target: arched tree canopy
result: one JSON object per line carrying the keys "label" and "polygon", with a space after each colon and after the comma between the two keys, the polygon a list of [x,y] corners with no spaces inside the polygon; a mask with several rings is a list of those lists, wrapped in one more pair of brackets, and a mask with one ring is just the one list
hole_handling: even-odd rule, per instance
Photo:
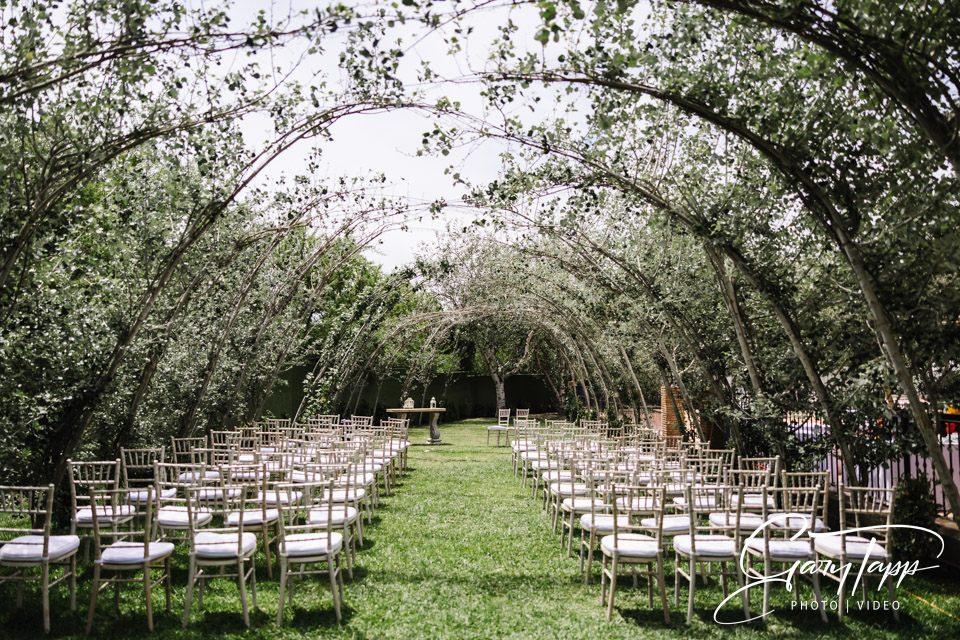
{"label": "arched tree canopy", "polygon": [[[959,185],[960,181],[960,8],[955,3],[786,1],[778,2],[378,2],[253,13],[238,5],[75,1],[3,3],[0,66],[0,323],[0,474],[11,481],[58,482],[70,457],[110,455],[116,448],[258,419],[270,394],[295,364],[309,369],[297,417],[354,406],[363,386],[396,375],[410,388],[469,360],[489,374],[504,404],[504,380],[521,371],[542,375],[562,408],[614,416],[627,406],[646,416],[645,402],[663,386],[677,389],[695,436],[720,431],[742,450],[774,451],[801,466],[835,446],[851,479],[893,457],[921,451],[930,457],[953,513],[960,514],[960,498],[942,452],[940,412],[960,400]],[[453,160],[434,198],[405,197],[390,174],[337,175],[323,157],[343,122],[410,112],[425,118],[420,155]],[[448,225],[411,265],[387,273],[367,248],[428,217]],[[815,413],[829,426],[827,442],[797,439],[784,418]],[[484,176],[464,170],[471,153],[492,148],[500,165]],[[860,438],[865,421],[886,426],[882,437]]]}

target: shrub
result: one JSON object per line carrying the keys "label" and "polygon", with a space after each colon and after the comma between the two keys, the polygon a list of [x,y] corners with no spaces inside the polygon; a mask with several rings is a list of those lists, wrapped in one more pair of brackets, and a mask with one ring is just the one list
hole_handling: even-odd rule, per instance
{"label": "shrub", "polygon": [[[902,477],[895,490],[893,519],[895,523],[934,529],[937,516],[937,507],[931,492],[931,482],[926,473],[921,472],[915,477]],[[895,528],[891,533],[891,544],[895,557],[900,560],[921,560],[930,555],[934,538],[931,534],[914,529]]]}

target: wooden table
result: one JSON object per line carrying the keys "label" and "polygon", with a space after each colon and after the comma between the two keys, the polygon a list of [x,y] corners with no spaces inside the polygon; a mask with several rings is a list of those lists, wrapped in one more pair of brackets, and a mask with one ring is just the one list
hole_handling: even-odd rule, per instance
{"label": "wooden table", "polygon": [[426,413],[430,414],[430,436],[427,442],[432,445],[438,445],[442,443],[438,426],[438,422],[439,414],[445,412],[446,408],[434,407],[425,407],[421,408],[394,408],[386,409],[386,413],[397,414],[400,419],[406,419],[409,413]]}

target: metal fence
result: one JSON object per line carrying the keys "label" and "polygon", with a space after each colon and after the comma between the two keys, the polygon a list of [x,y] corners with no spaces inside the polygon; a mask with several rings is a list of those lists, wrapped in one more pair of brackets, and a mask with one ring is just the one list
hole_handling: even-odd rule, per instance
{"label": "metal fence", "polygon": [[[931,480],[931,492],[941,513],[945,515],[949,510],[938,475],[927,454],[913,454],[892,459],[877,467],[866,469],[860,467],[857,471],[869,487],[884,488],[895,487],[902,476],[910,477],[924,471]],[[955,483],[960,486],[960,415],[940,414],[941,432],[939,436],[943,454]],[[789,414],[785,420],[791,430],[800,440],[830,436],[830,428],[819,415]],[[839,452],[834,447],[820,464],[820,469],[829,471],[831,484],[835,487],[841,479],[844,484],[853,484],[848,477]]]}

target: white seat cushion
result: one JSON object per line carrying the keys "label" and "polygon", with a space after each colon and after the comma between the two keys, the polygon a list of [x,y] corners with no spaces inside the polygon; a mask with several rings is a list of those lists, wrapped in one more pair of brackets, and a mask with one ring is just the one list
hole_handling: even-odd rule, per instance
{"label": "white seat cushion", "polygon": [[197,500],[212,501],[221,500],[225,497],[231,498],[235,498],[239,496],[241,491],[240,489],[228,489],[226,490],[214,488],[202,489],[195,493]]}
{"label": "white seat cushion", "polygon": [[[140,564],[144,562],[144,544],[132,542],[117,542],[102,549],[101,558],[101,564]],[[146,561],[155,561],[171,555],[174,550],[174,544],[167,542],[151,542],[149,546],[149,556]]]}
{"label": "white seat cushion", "polygon": [[[686,532],[690,530],[690,520],[688,515],[677,515],[675,516],[663,516],[663,534],[671,534],[681,532]],[[641,526],[650,529],[657,527],[657,518],[650,517],[641,519]]]}
{"label": "white seat cushion", "polygon": [[[118,505],[115,507],[102,505],[96,507],[98,523],[110,523],[112,519],[128,519],[134,516],[136,512],[135,508],[131,505]],[[76,514],[76,522],[79,524],[92,524],[93,518],[93,509],[87,507],[78,510]]]}
{"label": "white seat cushion", "polygon": [[560,468],[559,462],[551,460],[545,459],[538,459],[530,461],[530,467],[536,471],[551,470]]}
{"label": "white seat cushion", "polygon": [[615,553],[621,556],[632,558],[655,558],[660,552],[660,546],[654,538],[643,534],[632,533],[628,534],[619,534],[615,539],[613,535],[604,536],[601,542],[601,549],[611,555]]}
{"label": "white seat cushion", "polygon": [[[743,507],[746,509],[763,509],[763,496],[760,494],[745,494],[743,497]],[[776,500],[772,497],[768,496],[767,503],[769,509],[776,509]],[[739,501],[737,495],[732,495],[731,499],[732,505],[737,505]]]}
{"label": "white seat cushion", "polygon": [[[581,528],[587,531],[594,531],[601,534],[612,533],[613,529],[614,519],[612,515],[586,513],[581,516],[580,523]],[[618,516],[617,523],[619,527],[626,527],[630,526],[630,518],[625,516]]]}
{"label": "white seat cushion", "polygon": [[[831,557],[840,557],[842,552],[841,535],[828,534],[816,536],[814,541],[816,552]],[[866,560],[868,549],[871,545],[869,538],[847,535],[846,540],[846,557],[855,560]],[[887,554],[884,546],[878,543],[873,543],[869,553],[869,560],[883,560]]]}
{"label": "white seat cushion", "polygon": [[[715,495],[698,495],[694,497],[695,507],[699,510],[715,509],[717,501]],[[687,502],[685,496],[682,496],[673,498],[673,503],[679,507],[685,507]]]}
{"label": "white seat cushion", "polygon": [[630,499],[623,497],[617,498],[617,507],[625,510],[650,512],[652,512],[656,503],[655,499],[650,497],[639,496]]}
{"label": "white seat cushion", "polygon": [[[741,513],[740,522],[740,528],[741,532],[752,533],[762,526],[764,521],[761,515],[754,513]],[[709,514],[708,521],[713,525],[719,528],[733,528],[736,524],[736,513],[715,512]]]}
{"label": "white seat cushion", "polygon": [[343,536],[337,532],[331,532],[328,540],[328,534],[324,532],[289,534],[284,539],[286,555],[290,557],[305,557],[320,556],[338,552],[342,548]]}
{"label": "white seat cushion", "polygon": [[[770,557],[776,559],[784,559],[791,560],[813,558],[813,553],[809,541],[803,540],[771,539],[769,543]],[[764,554],[764,540],[761,538],[753,538],[746,541],[745,545],[751,550],[760,555]]]}
{"label": "white seat cushion", "polygon": [[366,495],[365,489],[359,488],[353,488],[348,491],[345,489],[334,489],[332,493],[328,490],[322,491],[322,499],[326,500],[328,499],[335,503],[352,502],[360,501],[364,499]]}
{"label": "white seat cushion", "polygon": [[[349,481],[351,486],[365,486],[370,485],[376,482],[376,477],[374,473],[357,473],[350,476]],[[343,475],[335,480],[337,486],[345,486],[348,478]]]}
{"label": "white seat cushion", "polygon": [[[201,532],[196,535],[194,541],[197,556],[203,558],[238,558],[238,533],[230,533]],[[242,546],[241,553],[245,556],[254,550],[257,543],[257,539],[255,533],[246,532],[242,533]]]}
{"label": "white seat cushion", "polygon": [[593,499],[585,497],[578,497],[576,498],[566,498],[561,501],[561,508],[565,511],[570,511],[571,509],[577,511],[588,511],[592,508],[601,508],[604,503],[602,499]]}
{"label": "white seat cushion", "polygon": [[247,469],[243,470],[234,470],[230,472],[230,479],[235,480],[246,481],[261,480],[266,476],[265,472],[258,469]]}
{"label": "white seat cushion", "polygon": [[[137,503],[146,502],[148,495],[148,490],[136,490],[138,491],[133,491],[127,494],[128,501]],[[160,492],[160,497],[167,499],[175,497],[177,490],[171,487],[171,488],[162,489]],[[154,496],[156,497],[156,492],[154,492]]]}
{"label": "white seat cushion", "polygon": [[178,475],[178,482],[186,483],[200,481],[213,481],[221,479],[218,471],[207,471],[202,473],[195,471],[189,471],[187,472],[183,472]]}
{"label": "white seat cushion", "polygon": [[[805,528],[809,530],[810,517],[808,514],[796,513],[779,512],[769,515],[772,522],[772,527],[779,529],[788,529],[792,531],[797,531]],[[815,525],[814,532],[821,532],[829,530],[821,518],[814,518]]]}
{"label": "white seat cushion", "polygon": [[297,505],[302,499],[303,493],[299,491],[289,491],[287,490],[269,491],[263,492],[258,492],[257,501],[262,501],[269,505],[284,504],[292,503]]}
{"label": "white seat cushion", "polygon": [[[18,536],[0,547],[0,562],[19,563],[40,562],[43,557],[43,546],[44,536],[37,534]],[[77,535],[50,535],[48,546],[48,559],[53,560],[67,556],[75,552],[79,548],[80,540]]]}
{"label": "white seat cushion", "polygon": [[[257,525],[276,522],[279,518],[279,511],[276,509],[252,509],[243,511],[242,521],[245,526]],[[241,512],[233,512],[228,514],[226,520],[228,526],[235,526],[239,524],[241,517]]]}
{"label": "white seat cushion", "polygon": [[[696,557],[732,557],[736,555],[735,541],[727,536],[699,534],[696,537]],[[690,556],[692,552],[691,535],[677,535],[673,540],[674,549],[682,555]]]}
{"label": "white seat cushion", "polygon": [[550,484],[550,488],[549,489],[551,494],[562,496],[580,496],[588,494],[589,489],[586,484],[578,483],[565,483],[559,482]]}
{"label": "white seat cushion", "polygon": [[[356,508],[348,506],[337,506],[330,510],[331,525],[334,526],[352,522],[358,517],[359,513]],[[310,511],[308,515],[308,523],[324,525],[327,521],[328,513],[326,509],[316,509]]]}
{"label": "white seat cushion", "polygon": [[[185,506],[162,507],[157,513],[157,521],[161,527],[170,528],[189,528],[188,510]],[[212,522],[213,516],[209,509],[199,508],[193,510],[195,521],[195,526],[204,526]]]}
{"label": "white seat cushion", "polygon": [[542,474],[543,481],[546,483],[554,483],[566,480],[569,481],[572,477],[572,471],[547,471]]}

